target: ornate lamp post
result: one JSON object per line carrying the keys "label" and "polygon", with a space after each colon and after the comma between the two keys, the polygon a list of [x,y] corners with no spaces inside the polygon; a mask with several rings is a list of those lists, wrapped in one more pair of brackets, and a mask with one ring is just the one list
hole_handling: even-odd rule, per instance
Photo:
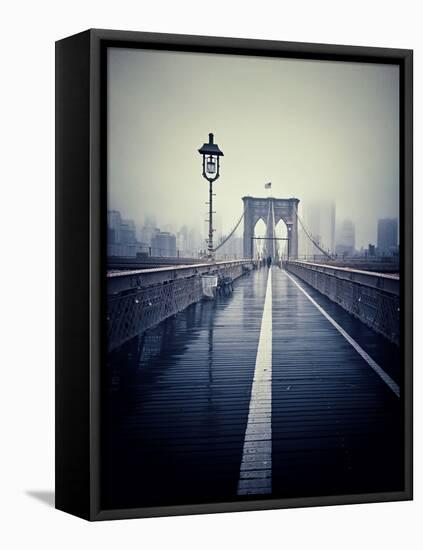
{"label": "ornate lamp post", "polygon": [[208,258],[211,259],[213,258],[213,210],[212,206],[213,188],[213,182],[219,178],[220,174],[220,169],[219,160],[220,156],[224,156],[223,152],[219,149],[218,145],[214,143],[214,138],[213,133],[209,133],[209,142],[204,144],[198,151],[203,156],[203,170],[202,175],[209,183],[209,217],[208,221],[209,225],[208,240]]}

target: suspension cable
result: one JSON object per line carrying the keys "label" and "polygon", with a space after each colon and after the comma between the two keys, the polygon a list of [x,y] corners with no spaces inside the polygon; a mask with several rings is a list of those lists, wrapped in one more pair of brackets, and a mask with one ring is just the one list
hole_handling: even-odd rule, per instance
{"label": "suspension cable", "polygon": [[313,238],[309,233],[305,227],[303,222],[297,211],[296,215],[299,222],[303,230],[306,235],[316,248],[324,254],[327,258],[332,259],[332,255],[323,249]]}
{"label": "suspension cable", "polygon": [[[315,247],[325,256],[330,259],[332,259],[332,255],[322,248],[310,234],[307,230],[301,218],[297,211],[296,216],[305,234]],[[217,245],[213,250],[214,253],[221,248],[233,235],[238,228],[240,224],[244,217],[244,211],[240,217],[236,224],[232,230],[224,240]],[[272,214],[273,220],[273,226],[274,224],[274,211],[269,204],[268,219],[269,224],[269,219]]]}
{"label": "suspension cable", "polygon": [[235,232],[240,224],[244,216],[244,211],[241,216],[235,226],[229,234],[221,243],[213,249],[213,252],[215,252],[223,246],[231,237]]}

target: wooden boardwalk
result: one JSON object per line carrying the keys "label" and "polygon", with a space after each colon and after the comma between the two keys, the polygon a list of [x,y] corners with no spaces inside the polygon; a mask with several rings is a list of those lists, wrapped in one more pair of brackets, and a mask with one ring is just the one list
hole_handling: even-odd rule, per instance
{"label": "wooden boardwalk", "polygon": [[[196,304],[152,330],[143,338],[134,340],[109,356],[104,404],[105,421],[103,443],[103,508],[209,502],[256,498],[324,495],[402,489],[402,402],[346,339],[284,272],[273,267],[271,285],[271,377],[260,386],[257,404],[252,391],[260,362],[259,343],[268,328],[262,326],[269,270],[262,269],[240,279],[232,296],[215,301]],[[398,354],[394,347],[304,284],[306,292],[401,386]],[[270,452],[271,468],[260,464],[260,456],[267,465]],[[240,478],[253,481],[241,484],[245,490],[239,491]],[[249,419],[252,408],[255,412],[253,427]],[[252,461],[245,453],[258,452]]]}

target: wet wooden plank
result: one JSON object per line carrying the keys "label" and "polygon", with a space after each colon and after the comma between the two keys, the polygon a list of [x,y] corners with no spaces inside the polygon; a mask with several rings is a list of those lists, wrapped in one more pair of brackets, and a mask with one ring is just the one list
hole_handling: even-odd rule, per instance
{"label": "wet wooden plank", "polygon": [[[273,355],[273,473],[274,491],[283,496],[311,494],[329,494],[326,492],[356,492],[360,486],[370,492],[380,489],[383,480],[386,490],[401,489],[401,403],[396,396],[351,345],[282,271],[278,273],[274,280],[274,300],[273,319],[274,341],[278,342]],[[350,330],[355,322],[351,317],[350,327],[345,322],[348,318],[343,317],[344,330]]]}
{"label": "wet wooden plank", "polygon": [[[261,398],[262,410],[256,410],[255,425],[245,437],[267,280],[267,268],[238,280],[232,297],[192,306],[149,333],[143,341],[133,342],[110,357],[109,367],[108,407],[105,412],[111,434],[104,447],[105,505],[126,506],[235,500],[239,478],[243,479],[245,492],[238,498],[250,498],[248,491],[254,484],[264,499],[271,485],[274,497],[297,496],[392,489],[401,484],[401,403],[350,345],[293,284],[274,267],[272,289],[272,389],[270,398]],[[370,353],[394,376],[398,373],[398,356],[368,329],[322,300],[320,304]],[[272,471],[257,469],[257,460],[265,459],[270,449],[272,458]],[[272,440],[260,439],[261,423],[268,425],[270,419]],[[239,472],[244,451],[246,467]]]}

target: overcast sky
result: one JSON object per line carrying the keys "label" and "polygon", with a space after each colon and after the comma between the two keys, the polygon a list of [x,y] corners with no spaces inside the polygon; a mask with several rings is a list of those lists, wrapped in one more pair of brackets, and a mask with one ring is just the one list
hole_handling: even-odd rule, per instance
{"label": "overcast sky", "polygon": [[156,218],[158,226],[191,224],[202,230],[206,212],[207,184],[202,177],[201,157],[197,151],[212,131],[224,155],[221,164],[221,177],[215,185],[215,207],[224,230],[231,228],[242,212],[242,195],[269,196],[263,184],[272,181],[271,195],[280,198],[298,197],[304,207],[318,197],[336,202],[337,221],[350,217],[356,223],[356,248],[376,241],[377,218],[398,216],[399,173],[399,69],[390,65],[294,60],[110,48],[108,59],[108,209],[118,209],[123,216],[142,224],[148,214]]}

